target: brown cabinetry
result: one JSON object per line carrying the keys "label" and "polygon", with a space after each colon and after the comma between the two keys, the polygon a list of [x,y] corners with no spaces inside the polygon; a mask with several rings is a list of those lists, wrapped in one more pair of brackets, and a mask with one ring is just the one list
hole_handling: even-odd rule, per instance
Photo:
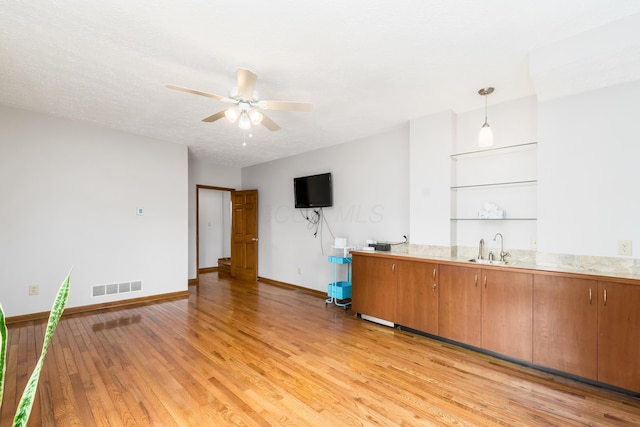
{"label": "brown cabinetry", "polygon": [[441,263],[390,256],[354,254],[352,295],[353,309],[359,313],[496,353],[635,392],[640,391],[640,282],[621,279],[611,279],[578,274],[524,271],[501,267],[485,267],[447,262]]}
{"label": "brown cabinetry", "polygon": [[488,350],[527,361],[532,361],[532,305],[533,299],[532,274],[506,271],[482,269],[482,347]]}
{"label": "brown cabinetry", "polygon": [[393,259],[363,256],[354,253],[352,264],[352,308],[355,312],[375,317],[384,320],[395,323],[396,301],[396,269],[399,262]]}
{"label": "brown cabinetry", "polygon": [[640,286],[613,282],[599,281],[598,286],[598,380],[602,382],[633,391],[640,391]]}
{"label": "brown cabinetry", "polygon": [[438,335],[438,298],[439,294],[438,279],[438,265],[434,263],[422,262],[400,261],[397,266],[397,275],[396,320],[397,324],[428,333]]}
{"label": "brown cabinetry", "polygon": [[597,351],[598,345],[597,328],[598,302],[597,281],[553,275],[536,275],[534,277],[533,334],[533,363],[597,381]]}
{"label": "brown cabinetry", "polygon": [[472,267],[461,267],[449,265],[439,265],[440,274],[439,287],[439,316],[438,323],[439,336],[478,347],[482,345],[481,338],[481,288],[479,284],[481,269]]}
{"label": "brown cabinetry", "polygon": [[440,269],[440,292],[439,335],[462,343],[479,347],[498,353],[528,361],[532,359],[532,274],[497,270],[443,265]]}

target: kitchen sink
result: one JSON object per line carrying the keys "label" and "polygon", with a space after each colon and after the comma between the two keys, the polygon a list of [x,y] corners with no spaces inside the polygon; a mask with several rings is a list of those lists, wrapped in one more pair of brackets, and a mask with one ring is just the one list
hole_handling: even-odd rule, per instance
{"label": "kitchen sink", "polygon": [[498,265],[509,265],[509,262],[505,261],[493,260],[479,259],[475,258],[477,259],[470,259],[469,262],[477,263],[479,264]]}

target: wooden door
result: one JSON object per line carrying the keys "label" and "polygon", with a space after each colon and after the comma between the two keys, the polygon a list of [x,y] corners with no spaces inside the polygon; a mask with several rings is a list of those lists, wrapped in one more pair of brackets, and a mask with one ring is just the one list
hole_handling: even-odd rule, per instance
{"label": "wooden door", "polygon": [[598,282],[598,380],[602,382],[640,393],[640,286],[611,282]]}
{"label": "wooden door", "polygon": [[256,281],[258,276],[258,194],[257,190],[232,191],[232,207],[233,211],[232,220],[231,257],[231,275],[236,278],[243,280],[249,280]]}
{"label": "wooden door", "polygon": [[375,317],[384,320],[395,323],[396,281],[395,273],[398,261],[388,259],[354,254],[352,264],[352,308],[355,312]]}
{"label": "wooden door", "polygon": [[597,282],[593,280],[534,274],[533,291],[533,362],[537,364],[597,381]]}
{"label": "wooden door", "polygon": [[396,323],[403,326],[436,335],[438,334],[438,287],[437,283],[438,277],[438,264],[422,262],[400,261],[398,265],[397,275],[396,314]]}
{"label": "wooden door", "polygon": [[533,283],[532,274],[488,269],[482,269],[482,348],[526,361],[532,362]]}
{"label": "wooden door", "polygon": [[439,265],[439,297],[438,330],[440,336],[449,339],[481,348],[481,321],[482,317],[481,310],[481,293],[482,289],[480,285],[481,270],[473,267],[462,267],[447,265]]}

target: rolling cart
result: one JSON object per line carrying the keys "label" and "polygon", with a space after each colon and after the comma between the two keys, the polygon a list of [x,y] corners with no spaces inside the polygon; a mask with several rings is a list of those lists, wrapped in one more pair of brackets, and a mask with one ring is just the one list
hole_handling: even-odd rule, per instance
{"label": "rolling cart", "polygon": [[[332,266],[332,281],[328,286],[328,294],[329,298],[325,300],[325,305],[332,303],[347,310],[351,304],[351,301],[345,303],[337,302],[343,300],[350,299],[352,295],[351,268],[351,264],[352,260],[351,256],[329,256],[328,259]],[[338,273],[337,270],[340,265],[345,265],[347,270],[347,281],[341,281],[337,280]]]}

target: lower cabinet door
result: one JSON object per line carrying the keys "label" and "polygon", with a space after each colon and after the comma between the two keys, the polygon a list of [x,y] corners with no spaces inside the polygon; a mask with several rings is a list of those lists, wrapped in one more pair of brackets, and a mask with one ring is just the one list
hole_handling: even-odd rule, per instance
{"label": "lower cabinet door", "polygon": [[366,256],[360,256],[354,253],[352,263],[352,308],[355,312],[375,317],[384,320],[395,323],[396,281],[396,272],[398,261],[389,259]]}
{"label": "lower cabinet door", "polygon": [[597,381],[597,317],[598,298],[597,281],[591,280],[549,275],[534,275],[533,362],[537,364]]}
{"label": "lower cabinet door", "polygon": [[442,337],[481,348],[481,321],[482,317],[481,308],[481,287],[480,280],[481,270],[473,267],[463,267],[448,265],[439,265],[439,298],[438,333]]}
{"label": "lower cabinet door", "polygon": [[438,335],[438,265],[434,263],[402,261],[398,263],[397,280],[396,313],[396,323],[400,325],[435,335]]}
{"label": "lower cabinet door", "polygon": [[533,296],[532,274],[506,271],[482,269],[482,347],[491,351],[530,362],[532,361],[532,328],[533,314],[532,310]]}
{"label": "lower cabinet door", "polygon": [[636,392],[640,392],[640,286],[611,282],[598,282],[598,380],[605,383]]}

